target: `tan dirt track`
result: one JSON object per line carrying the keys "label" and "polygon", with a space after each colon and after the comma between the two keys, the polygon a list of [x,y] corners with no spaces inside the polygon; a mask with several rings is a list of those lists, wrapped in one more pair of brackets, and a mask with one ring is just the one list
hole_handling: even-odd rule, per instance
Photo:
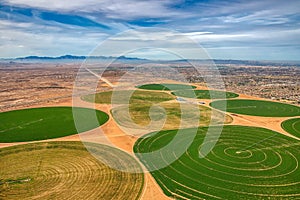
{"label": "tan dirt track", "polygon": [[[87,140],[104,144],[111,143],[117,147],[125,151],[132,153],[132,149],[134,144],[138,138],[133,136],[127,135],[122,131],[111,117],[110,113],[111,105],[103,104],[97,104],[95,108],[110,114],[110,119],[101,128],[97,128],[80,134]],[[274,118],[270,117],[262,117],[242,115],[230,114],[234,121],[230,124],[236,125],[253,126],[257,126],[262,127],[279,132],[290,137],[294,137],[288,133],[284,131],[281,127],[281,122],[285,120],[289,119],[289,117],[278,117]],[[161,189],[153,178],[149,173],[145,173],[145,179],[144,190],[141,199],[149,200],[156,199],[172,199],[165,195]],[[72,106],[72,99],[64,99],[57,103],[49,103],[32,107],[55,106]],[[77,134],[61,138],[46,140],[49,141],[79,141],[81,140],[80,136]],[[25,141],[21,143],[0,143],[0,148],[26,143]],[[260,98],[241,94],[238,98],[267,100]],[[211,101],[209,100],[196,100],[198,101],[205,102],[205,106],[208,106]],[[84,106],[88,107],[92,107],[92,103],[82,102]],[[208,89],[198,85],[197,89]],[[102,128],[103,132],[99,133]]]}

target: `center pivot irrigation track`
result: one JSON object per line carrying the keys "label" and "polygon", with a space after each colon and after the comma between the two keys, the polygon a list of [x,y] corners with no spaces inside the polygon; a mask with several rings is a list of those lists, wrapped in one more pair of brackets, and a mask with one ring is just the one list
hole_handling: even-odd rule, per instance
{"label": "center pivot irrigation track", "polygon": [[[202,126],[207,126],[210,124],[219,125],[224,123],[229,124],[234,120],[230,116],[218,111],[204,106],[199,105],[193,105],[186,103],[181,105],[175,102],[163,102],[155,105],[159,108],[152,107],[152,113],[149,114],[150,108],[153,104],[134,104],[130,105],[129,109],[125,106],[119,106],[112,109],[111,112],[114,119],[120,126],[131,128],[141,128],[153,130],[162,130],[182,128],[188,128]],[[161,126],[160,121],[164,119],[165,116],[167,120],[163,122],[163,126]],[[154,121],[152,124],[150,120]],[[150,122],[152,126],[149,126]]]}
{"label": "center pivot irrigation track", "polygon": [[[300,107],[293,105],[282,103],[271,101],[260,100],[238,99],[233,99],[229,100],[220,100],[214,101],[209,105],[212,107],[223,110],[223,111],[235,113],[240,114],[267,117],[285,117],[300,116]],[[224,107],[224,104],[227,104],[227,107]]]}
{"label": "center pivot irrigation track", "polygon": [[[0,142],[6,143],[9,142],[16,142],[33,141],[49,139],[62,137],[90,130],[96,128],[101,125],[108,121],[109,117],[107,114],[101,111],[92,109],[75,107],[42,107],[40,108],[35,108],[20,110],[18,110],[0,113]],[[77,117],[76,120],[80,122],[81,126],[77,128],[74,119],[73,113],[76,113]],[[93,116],[96,116],[96,120],[93,120]]]}
{"label": "center pivot irrigation track", "polygon": [[[197,134],[188,150],[182,155],[176,155],[174,149],[186,140],[193,129],[185,129],[186,135],[177,143],[166,152],[162,153],[158,161],[146,160],[141,154],[137,154],[146,167],[155,168],[155,163],[164,162],[167,157],[175,157],[177,160],[164,168],[151,172],[153,176],[161,187],[166,195],[181,199],[300,199],[300,170],[299,166],[300,154],[300,142],[296,140],[267,129],[257,127],[237,126],[224,126],[222,134],[213,150],[204,158],[199,159],[199,148],[203,145],[207,145],[210,143],[202,144],[207,130],[205,127],[199,128]],[[156,134],[153,133],[139,139],[134,146],[134,152],[139,153],[150,152],[161,148],[168,144],[176,134],[176,130],[172,131],[162,131]],[[212,136],[211,141],[218,139]]]}
{"label": "center pivot irrigation track", "polygon": [[148,84],[137,86],[136,87],[140,89],[153,90],[163,90],[167,91],[182,90],[192,89],[196,88],[196,86],[183,84],[174,84],[166,83],[162,83],[160,84]]}
{"label": "center pivot irrigation track", "polygon": [[282,123],[281,125],[284,130],[293,135],[299,138],[300,138],[300,118],[294,118],[287,120],[283,122]]}
{"label": "center pivot irrigation track", "polygon": [[172,92],[173,95],[178,96],[190,98],[205,99],[223,99],[235,98],[239,96],[238,94],[231,92],[222,91],[214,90],[178,90],[180,91],[176,91]]}
{"label": "center pivot irrigation track", "polygon": [[110,91],[102,92],[94,94],[86,95],[81,97],[82,100],[93,103],[106,104],[122,104],[143,103],[150,102],[154,103],[172,100],[176,98],[174,96],[164,92],[153,91],[131,90],[116,90],[114,91]]}
{"label": "center pivot irrigation track", "polygon": [[89,143],[88,146],[94,153],[109,157],[109,162],[121,166],[129,170],[134,173],[122,172],[111,168],[94,158],[80,142],[48,142],[46,143],[35,143],[0,149],[0,199],[138,199],[141,194],[144,179],[143,174],[133,172],[141,172],[140,166],[136,160],[126,153],[114,148],[103,145]]}

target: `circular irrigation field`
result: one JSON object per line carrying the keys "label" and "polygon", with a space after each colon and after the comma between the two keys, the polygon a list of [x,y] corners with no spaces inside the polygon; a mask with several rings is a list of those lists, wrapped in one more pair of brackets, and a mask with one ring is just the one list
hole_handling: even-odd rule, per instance
{"label": "circular irrigation field", "polygon": [[223,109],[225,104],[227,103],[227,109],[222,111],[225,111],[233,113],[249,115],[257,116],[270,117],[285,117],[300,116],[300,107],[288,104],[276,102],[260,100],[237,99],[236,99],[232,99],[232,100],[220,100],[210,103],[210,106],[217,109]]}
{"label": "circular irrigation field", "polygon": [[283,122],[282,123],[281,125],[284,130],[293,135],[299,138],[300,138],[300,118],[292,118],[294,119],[290,119]]}
{"label": "circular irrigation field", "polygon": [[220,99],[231,98],[235,98],[239,96],[239,95],[235,93],[222,91],[214,90],[182,90],[178,91],[172,92],[173,95],[178,96],[190,98],[205,99]]}
{"label": "circular irrigation field", "polygon": [[[72,107],[44,107],[40,108],[36,108],[12,111],[0,113],[0,142],[16,142],[33,141],[42,140],[61,137],[79,133],[95,128],[103,124],[108,120],[109,116],[105,113],[101,111],[85,108],[73,108],[78,115],[76,119],[81,121],[80,126],[77,131],[74,121],[73,113]],[[96,115],[99,122],[95,122],[89,119]]]}
{"label": "circular irrigation field", "polygon": [[[175,102],[163,102],[156,105],[157,107],[152,107],[152,104],[134,104],[129,106],[119,106],[112,109],[111,112],[114,119],[119,125],[125,127],[130,128],[154,130],[186,128],[221,124],[230,124],[233,120],[230,116],[219,111],[203,106],[184,103],[180,104]],[[166,118],[164,121],[164,116]]]}
{"label": "circular irrigation field", "polygon": [[118,90],[114,91],[109,91],[86,95],[81,97],[82,100],[93,103],[106,104],[124,104],[139,103],[137,104],[148,102],[156,103],[158,102],[167,101],[175,99],[176,98],[172,95],[164,92],[153,91],[131,90]]}
{"label": "circular irrigation field", "polygon": [[[176,155],[175,150],[178,146],[185,143],[188,137],[183,137],[162,155],[152,160],[143,158],[143,154],[137,154],[140,160],[148,167],[155,168],[156,163],[165,162],[168,158],[173,157],[177,160],[165,167],[151,173],[166,195],[181,199],[300,199],[300,169],[299,165],[300,155],[300,142],[296,140],[267,129],[257,127],[235,126],[224,126],[222,134],[211,152],[205,158],[199,158],[199,148],[203,145],[209,145],[209,140],[206,144],[202,144],[207,130],[207,128],[199,128],[197,134],[192,143],[183,155]],[[133,150],[137,153],[144,153],[154,151],[163,147],[170,142],[177,132],[176,131],[164,131],[157,133],[149,134],[148,137],[140,138],[136,143]],[[187,136],[195,129],[185,129]],[[212,136],[211,140],[217,139]]]}
{"label": "circular irrigation field", "polygon": [[172,84],[166,83],[162,83],[160,84],[147,84],[138,86],[136,87],[140,89],[153,90],[162,90],[166,91],[181,90],[193,89],[197,87],[196,86],[183,84]]}
{"label": "circular irrigation field", "polygon": [[141,168],[137,161],[126,153],[114,148],[103,145],[95,144],[85,144],[96,153],[110,157],[110,162],[130,169],[133,173],[122,172],[111,168],[99,161],[90,154],[82,143],[78,142],[48,142],[46,143],[35,143],[11,147],[0,149],[0,199],[97,199],[136,199],[140,196],[144,180],[143,174],[134,172],[140,172]]}

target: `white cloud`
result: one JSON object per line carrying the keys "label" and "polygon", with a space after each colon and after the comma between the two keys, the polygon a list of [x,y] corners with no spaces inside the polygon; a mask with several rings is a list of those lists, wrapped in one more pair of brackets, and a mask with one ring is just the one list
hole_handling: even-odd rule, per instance
{"label": "white cloud", "polygon": [[[167,31],[153,32],[137,32],[137,34],[129,34],[113,38],[114,44],[109,51],[105,52],[107,56],[114,52],[114,49],[121,45],[130,45],[134,43],[149,44],[153,43],[160,44],[170,43],[169,48],[185,48],[191,55],[195,55],[184,42],[189,38],[201,44],[205,44],[215,51],[219,48],[219,52],[232,49],[230,52],[238,53],[238,50],[248,47],[288,46],[298,46],[298,53],[300,42],[300,25],[296,20],[299,13],[300,1],[282,1],[278,0],[266,1],[206,1],[197,3],[192,7],[182,8],[169,6],[182,1],[164,0],[166,1],[156,0],[149,1],[143,0],[122,0],[118,1],[108,0],[55,0],[51,1],[41,0],[0,0],[2,4],[33,8],[38,13],[48,10],[50,12],[61,13],[72,16],[82,16],[106,24],[113,29],[100,33],[92,27],[75,26],[50,20],[44,20],[37,14],[33,17],[26,17],[21,14],[12,12],[15,16],[6,20],[0,20],[0,46],[1,56],[21,56],[30,54],[35,55],[86,54],[101,41],[117,31],[122,31],[143,26],[143,23],[152,22],[158,27],[164,27],[177,30],[184,33]],[[265,54],[265,49],[259,54]],[[163,22],[157,24],[154,22]]]}
{"label": "white cloud", "polygon": [[190,36],[191,37],[195,37],[201,35],[211,34],[214,32],[203,32],[205,31],[201,32],[197,31],[198,32],[191,32],[185,33],[181,33],[181,35]]}
{"label": "white cloud", "polygon": [[73,29],[68,30],[57,27],[49,27],[37,24],[29,23],[16,23],[5,20],[0,20],[0,28],[1,32],[0,43],[0,47],[1,57],[16,57],[32,55],[45,55],[54,56],[66,54],[77,54],[86,55],[94,48],[104,39],[109,35],[104,33],[94,32],[88,32],[76,31]]}
{"label": "white cloud", "polygon": [[226,23],[235,23],[248,22],[254,24],[262,24],[266,25],[277,24],[283,24],[288,22],[290,18],[284,17],[276,12],[275,12],[272,10],[262,10],[248,15],[242,16],[228,16],[223,18],[219,18],[221,19]]}
{"label": "white cloud", "polygon": [[44,0],[37,0],[39,1],[33,0],[8,0],[4,1],[12,5],[27,6],[35,8],[40,8],[48,10],[58,10],[69,11],[73,11],[77,9],[87,8],[89,7],[93,7],[98,4],[99,6],[99,0],[76,0],[72,1],[64,0],[66,1],[58,0],[54,0],[50,1]]}
{"label": "white cloud", "polygon": [[202,42],[215,41],[215,42],[219,41],[230,40],[239,40],[253,37],[253,34],[248,33],[230,34],[218,34],[210,32],[190,32],[186,33],[176,32],[169,30],[160,29],[154,30],[156,29],[150,29],[148,32],[147,29],[143,29],[139,30],[130,31],[126,34],[124,34],[124,33],[119,36],[113,37],[112,40],[121,41],[156,41],[164,41],[172,43],[177,45],[191,39],[194,40]]}
{"label": "white cloud", "polygon": [[5,2],[9,5],[25,6],[42,9],[61,12],[67,12],[92,13],[101,15],[105,15],[107,18],[116,19],[131,19],[147,17],[152,18],[172,17],[177,16],[188,16],[190,12],[180,11],[176,11],[168,8],[169,3],[170,4],[175,2],[171,0],[160,1],[160,0],[145,1],[147,0],[124,0],[120,1],[104,0],[98,1],[100,0],[64,0],[66,1],[58,0],[54,0],[50,1],[46,0],[6,0]]}

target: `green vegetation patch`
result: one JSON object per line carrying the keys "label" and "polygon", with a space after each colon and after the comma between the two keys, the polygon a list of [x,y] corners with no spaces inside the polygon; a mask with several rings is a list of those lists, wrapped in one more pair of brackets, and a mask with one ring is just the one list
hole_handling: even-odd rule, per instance
{"label": "green vegetation patch", "polygon": [[167,93],[163,92],[145,91],[137,90],[123,90],[121,91],[110,91],[87,95],[82,97],[81,96],[82,100],[89,102],[93,102],[101,104],[112,104],[110,103],[117,104],[140,103],[152,102],[154,102],[153,103],[172,100],[176,98],[175,97]]}
{"label": "green vegetation patch", "polygon": [[283,122],[282,123],[281,125],[284,130],[293,135],[299,138],[300,138],[300,118],[292,118],[294,119],[290,119]]}
{"label": "green vegetation patch", "polygon": [[231,123],[232,119],[230,116],[216,110],[203,106],[196,105],[187,103],[180,104],[176,102],[164,102],[157,104],[131,104],[128,110],[128,106],[121,106],[113,108],[111,112],[113,117],[118,124],[125,127],[130,128],[145,129],[154,130],[169,129],[193,127],[203,126],[207,126],[210,124],[224,124]]}
{"label": "green vegetation patch", "polygon": [[[84,108],[73,108],[77,116],[76,120],[80,121],[80,127],[78,127],[79,130],[76,129],[72,110],[72,107],[44,107],[40,108],[36,108],[12,111],[0,113],[0,142],[17,142],[30,141],[43,140],[53,138],[57,138],[70,135],[75,134],[89,130],[97,127],[105,123],[109,118],[107,114],[101,111],[92,109]],[[91,120],[96,114],[97,120],[95,121]]]}
{"label": "green vegetation patch", "polygon": [[[299,198],[299,193],[300,183],[298,178],[300,174],[299,162],[300,158],[300,142],[276,132],[266,129],[257,127],[237,126],[224,126],[220,137],[211,152],[205,158],[199,158],[199,149],[204,146],[213,142],[217,139],[211,134],[206,143],[202,144],[206,135],[207,131],[206,127],[195,129],[183,129],[184,132],[176,142],[170,143],[177,133],[177,130],[165,131],[161,131],[157,133],[151,133],[139,139],[134,146],[134,151],[143,164],[150,169],[155,169],[160,163],[166,163],[166,167],[156,170],[151,173],[166,195],[178,199],[289,199],[295,199]],[[198,132],[192,143],[182,155],[176,151],[178,147],[189,143],[194,131]],[[160,150],[153,160],[141,153],[147,153]],[[166,160],[176,160],[171,163],[167,163]],[[163,149],[167,144],[169,144],[169,149]],[[213,132],[215,127],[211,127]]]}
{"label": "green vegetation patch", "polygon": [[[238,99],[235,99],[231,100],[221,100],[213,102],[209,105],[217,109],[221,109],[228,112],[240,114],[269,117],[283,117],[300,116],[300,107],[288,104],[281,103],[277,102],[258,100]],[[227,102],[227,108],[226,110],[222,109]]]}
{"label": "green vegetation patch", "polygon": [[172,93],[173,95],[178,96],[190,98],[205,99],[218,99],[231,98],[235,98],[239,96],[239,95],[235,93],[222,91],[212,90],[181,90],[173,92]]}
{"label": "green vegetation patch", "polygon": [[147,84],[138,86],[136,87],[140,89],[153,90],[163,90],[167,91],[180,90],[192,89],[196,88],[196,86],[183,84],[174,84],[163,83],[159,84]]}
{"label": "green vegetation patch", "polygon": [[[88,143],[84,145],[80,142],[49,142],[45,143],[33,143],[0,149],[0,199],[88,199],[138,199],[142,191],[144,179],[143,174],[141,174],[141,167],[135,159],[126,153],[117,149],[104,145]],[[101,161],[98,160],[86,150],[86,145],[89,149],[93,149],[93,153],[108,157],[111,164],[118,166],[122,166],[122,169],[128,169],[130,172],[124,172],[111,168]]]}

